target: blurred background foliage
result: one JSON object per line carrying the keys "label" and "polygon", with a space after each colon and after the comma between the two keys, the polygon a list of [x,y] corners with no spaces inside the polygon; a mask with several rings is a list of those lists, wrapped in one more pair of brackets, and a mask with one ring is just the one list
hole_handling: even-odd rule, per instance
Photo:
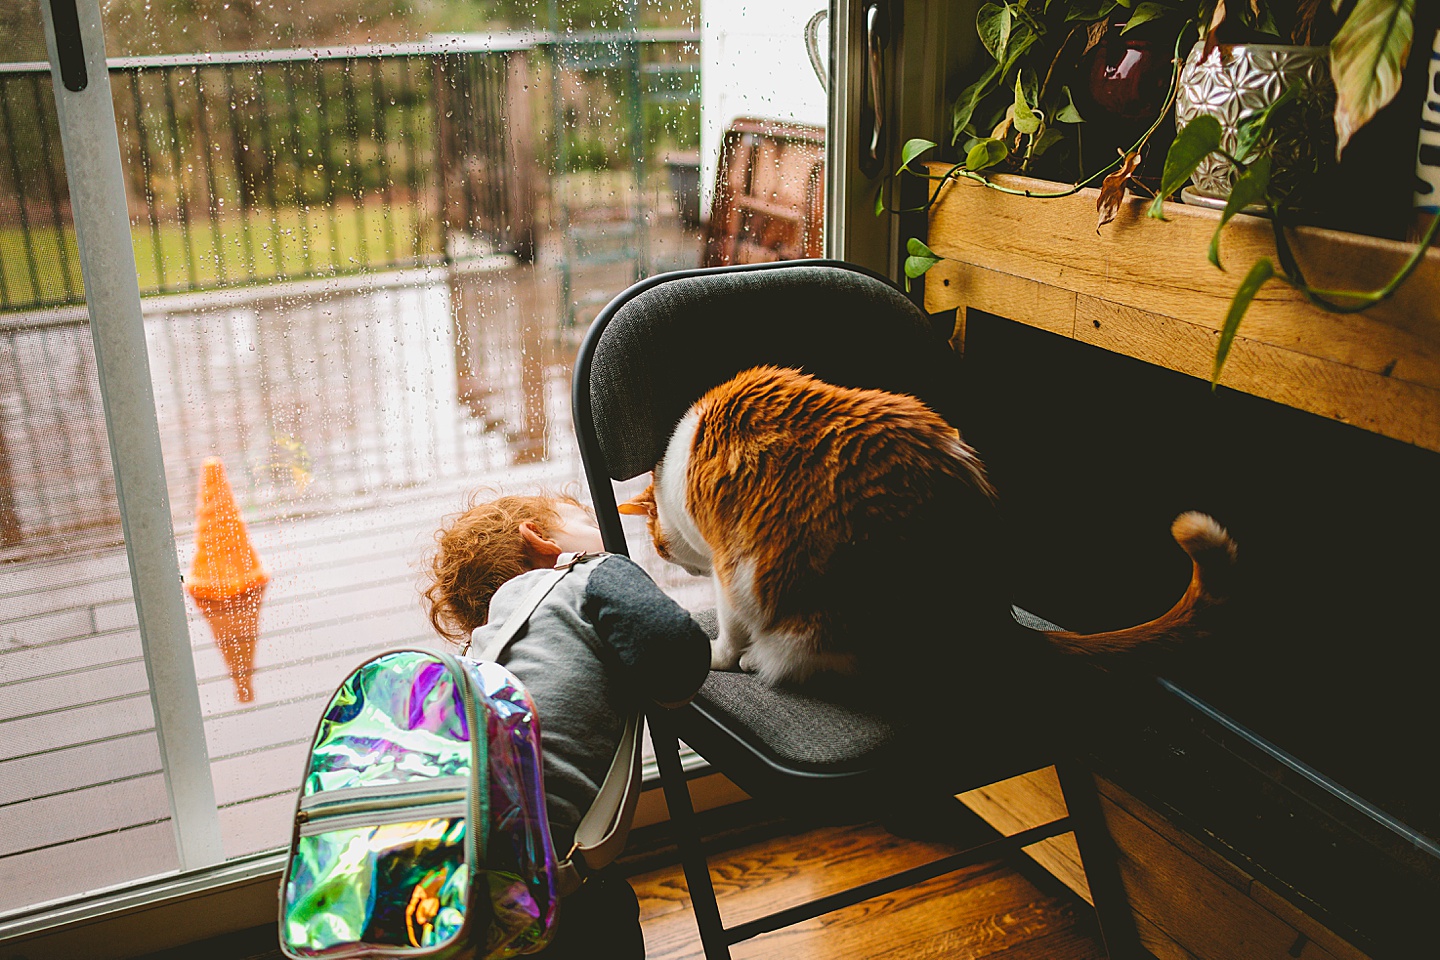
{"label": "blurred background foliage", "polygon": [[[274,49],[347,44],[415,41],[436,33],[547,29],[584,31],[629,29],[633,11],[634,25],[644,29],[672,27],[698,29],[698,0],[102,0],[108,56],[121,56]],[[8,40],[0,58],[9,61],[38,61],[46,58],[37,0],[0,0],[0,34]]]}

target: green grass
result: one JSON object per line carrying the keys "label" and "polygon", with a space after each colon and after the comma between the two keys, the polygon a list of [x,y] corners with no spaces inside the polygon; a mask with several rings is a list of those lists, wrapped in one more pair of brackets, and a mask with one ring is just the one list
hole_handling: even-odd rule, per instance
{"label": "green grass", "polygon": [[[132,238],[141,295],[272,281],[277,279],[350,272],[439,255],[435,235],[414,204],[355,206],[348,205],[302,211],[292,208],[279,210],[273,218],[263,213],[194,218],[186,228],[175,222],[132,225]],[[27,252],[25,234],[16,227],[0,228],[0,309],[15,309],[80,301],[80,266],[73,228],[31,228]]]}

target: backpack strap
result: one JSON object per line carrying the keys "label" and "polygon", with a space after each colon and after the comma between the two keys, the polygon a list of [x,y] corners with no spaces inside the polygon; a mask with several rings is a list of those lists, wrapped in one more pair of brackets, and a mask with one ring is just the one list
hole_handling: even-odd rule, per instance
{"label": "backpack strap", "polygon": [[562,897],[574,892],[582,885],[588,873],[607,865],[615,859],[624,847],[634,816],[640,792],[643,716],[639,710],[628,715],[619,746],[595,800],[576,828],[574,846],[559,863],[557,880]]}
{"label": "backpack strap", "polygon": [[[638,709],[628,716],[617,750],[595,799],[576,828],[574,846],[557,865],[557,880],[560,894],[565,897],[579,889],[588,873],[609,864],[624,847],[634,815],[640,791],[643,717]],[[570,570],[597,555],[566,553],[558,556],[555,568],[535,584],[495,634],[474,657],[481,660],[497,661],[515,640],[535,610],[548,594]],[[471,644],[467,641],[461,655],[468,654]]]}
{"label": "backpack strap", "polygon": [[[598,554],[572,553],[563,553],[557,558],[555,567],[540,578],[506,620],[499,630],[473,658],[484,661],[497,661],[515,640],[531,615],[551,590],[571,569],[583,562],[596,558]],[[461,651],[462,656],[469,655],[471,640],[467,640]]]}

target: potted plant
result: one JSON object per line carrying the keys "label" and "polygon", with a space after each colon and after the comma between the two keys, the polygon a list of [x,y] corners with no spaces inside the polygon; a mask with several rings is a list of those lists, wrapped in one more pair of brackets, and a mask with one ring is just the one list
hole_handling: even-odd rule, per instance
{"label": "potted plant", "polygon": [[[1280,62],[1271,56],[1272,74],[1251,84],[1244,79],[1264,59],[1241,46],[1226,47],[1217,40],[1224,16],[1223,0],[1205,40],[1197,43],[1187,62],[1196,72],[1229,73],[1217,86],[1235,93],[1208,103],[1200,96],[1193,112],[1177,108],[1178,135],[1167,154],[1163,178],[1148,215],[1164,220],[1163,200],[1193,178],[1211,202],[1223,201],[1223,212],[1207,253],[1211,263],[1221,270],[1220,239],[1224,227],[1237,212],[1258,207],[1272,219],[1279,266],[1265,256],[1255,262],[1237,288],[1222,326],[1212,371],[1212,386],[1218,378],[1239,325],[1259,289],[1272,278],[1287,283],[1318,308],[1337,313],[1358,313],[1388,299],[1419,265],[1440,221],[1432,222],[1415,251],[1393,278],[1375,291],[1328,291],[1309,284],[1284,230],[1315,206],[1315,186],[1323,187],[1355,134],[1398,93],[1413,40],[1415,0],[1333,0],[1333,4],[1299,0],[1297,10],[1311,15],[1310,24],[1328,8],[1338,18],[1324,57],[1311,47]],[[1267,96],[1245,105],[1243,91],[1263,89]],[[1328,76],[1315,69],[1321,61],[1328,63]]]}
{"label": "potted plant", "polygon": [[[1054,129],[1063,135],[1083,122],[1068,88],[1057,110],[1054,84],[1039,84],[1032,99],[1023,74],[1027,57],[1036,49],[1064,50],[1064,43],[1038,46],[1054,29],[1039,30],[1061,15],[1111,30],[1116,3],[1050,2],[1044,19],[1026,19],[1024,2],[1005,4],[1009,17],[983,7],[979,32],[1008,40],[1006,44],[985,43],[995,61],[957,99],[952,140],[959,160],[938,178],[910,166],[936,143],[913,139],[903,147],[899,170],[932,179],[968,178],[990,188],[1039,198],[1069,196],[1100,179],[1097,229],[1113,219],[1125,195],[1134,187],[1150,193],[1138,178],[1146,149],[1180,100],[1178,129],[1154,186],[1150,215],[1164,220],[1163,203],[1194,177],[1196,184],[1184,199],[1224,207],[1208,258],[1222,270],[1219,241],[1224,225],[1240,210],[1268,213],[1275,225],[1278,266],[1267,258],[1258,261],[1237,288],[1223,326],[1211,379],[1216,381],[1238,326],[1259,287],[1273,278],[1291,284],[1320,309],[1357,313],[1389,298],[1417,266],[1435,232],[1434,222],[1411,258],[1391,281],[1376,291],[1324,291],[1310,286],[1286,239],[1285,226],[1314,217],[1350,140],[1399,90],[1414,31],[1415,0],[1227,0],[1133,5],[1131,21],[1144,12],[1178,21],[1169,89],[1155,119],[1132,140],[1104,144],[1112,161],[1065,189],[1042,193],[993,182],[991,172],[1028,172],[1026,164],[1055,145]],[[999,89],[1015,75],[1013,98],[988,136],[979,136],[975,119],[984,105],[993,111]],[[940,259],[916,237],[907,242],[906,280],[922,275]],[[1066,75],[1053,61],[1046,73]],[[1234,69],[1253,75],[1237,83]],[[1018,22],[1021,53],[1014,54]]]}
{"label": "potted plant", "polygon": [[[1078,187],[1095,181],[1121,163],[1108,161],[1086,174],[1084,159],[1095,151],[1081,149],[1090,127],[1107,126],[1106,135],[1142,142],[1154,134],[1172,96],[1174,42],[1184,25],[1198,16],[1201,0],[1005,0],[980,6],[975,26],[988,56],[977,77],[960,92],[952,106],[950,147],[962,158],[958,168],[975,174],[985,170],[1031,173],[1049,179],[1074,179]],[[1096,148],[1106,136],[1097,132],[1089,135]],[[919,154],[908,151],[907,164]]]}

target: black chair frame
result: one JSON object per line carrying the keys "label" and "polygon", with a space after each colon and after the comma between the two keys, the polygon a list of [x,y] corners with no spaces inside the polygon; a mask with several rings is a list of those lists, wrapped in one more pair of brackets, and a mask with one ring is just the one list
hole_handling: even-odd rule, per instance
{"label": "black chair frame", "polygon": [[[707,960],[729,960],[731,945],[981,862],[1023,856],[1022,848],[1058,834],[1074,831],[1108,957],[1118,960],[1150,957],[1140,944],[1090,766],[1078,749],[1061,749],[1005,758],[1002,762],[965,771],[962,780],[947,780],[944,789],[950,796],[1053,764],[1057,770],[1069,815],[1010,836],[1000,836],[938,860],[727,928],[721,917],[679,753],[681,739],[752,797],[777,797],[797,810],[823,809],[855,821],[874,818],[894,798],[895,769],[877,764],[820,769],[786,764],[758,748],[701,697],[678,710],[651,709],[647,715],[665,797]],[[895,290],[888,280],[854,265],[832,260],[808,260],[679,271],[657,275],[636,283],[611,301],[595,319],[578,352],[573,385],[573,414],[589,490],[607,551],[629,555],[612,484],[612,474],[597,434],[592,404],[592,366],[607,327],[636,297],[659,286],[688,278],[812,267],[848,271]]]}

